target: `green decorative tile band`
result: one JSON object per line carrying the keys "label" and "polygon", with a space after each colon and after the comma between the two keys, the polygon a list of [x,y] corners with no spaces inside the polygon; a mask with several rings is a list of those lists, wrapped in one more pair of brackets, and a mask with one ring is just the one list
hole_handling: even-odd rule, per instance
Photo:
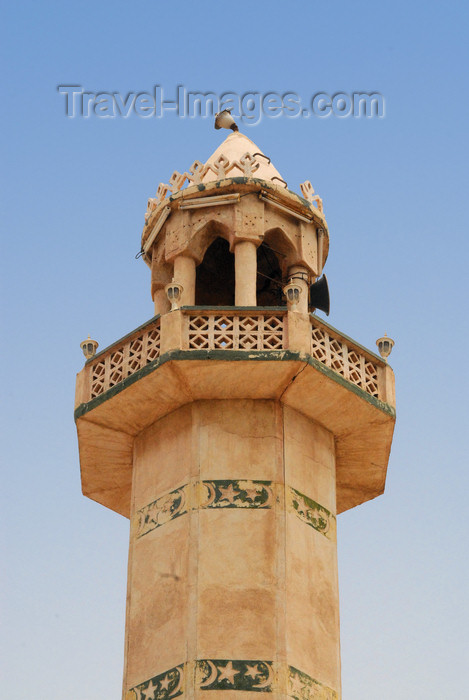
{"label": "green decorative tile band", "polygon": [[274,501],[273,487],[270,481],[242,480],[208,480],[185,485],[161,497],[139,510],[136,514],[136,536],[140,537],[168,522],[193,509],[218,508],[272,508]]}
{"label": "green decorative tile band", "polygon": [[202,481],[200,485],[203,492],[199,501],[199,508],[271,508],[274,502],[274,498],[271,481],[239,480],[213,480],[211,481]]}
{"label": "green decorative tile band", "polygon": [[[283,486],[269,481],[239,480],[206,480],[185,485],[164,495],[137,511],[134,519],[136,538],[141,537],[191,510],[223,508],[270,509],[277,503],[282,504]],[[293,513],[303,521],[328,538],[334,540],[336,533],[336,519],[328,510],[305,495],[290,487],[286,487],[285,501],[287,510]]]}
{"label": "green decorative tile band", "polygon": [[168,522],[182,515],[188,511],[189,495],[189,484],[184,486],[169,493],[159,498],[138,511],[136,515],[137,529],[137,537],[140,537]]}
{"label": "green decorative tile band", "polygon": [[330,539],[335,539],[336,535],[336,517],[325,508],[305,495],[296,490],[291,487],[287,487],[287,509],[291,510],[303,521]]}
{"label": "green decorative tile band", "polygon": [[288,682],[287,693],[288,697],[294,698],[297,700],[338,700],[339,697],[336,691],[322,684],[296,668],[288,666]]}
{"label": "green decorative tile band", "polygon": [[220,690],[277,693],[283,694],[284,690],[281,686],[286,682],[286,696],[298,700],[340,700],[337,692],[319,682],[303,672],[291,666],[276,671],[274,662],[265,660],[245,660],[203,659],[195,662],[182,664],[139,684],[128,691],[125,700],[169,700],[185,693],[185,678],[198,691]]}
{"label": "green decorative tile band", "polygon": [[241,691],[272,692],[274,681],[273,663],[269,661],[235,660],[225,660],[212,659],[208,660],[197,660],[195,671],[196,688],[202,690],[232,690]]}
{"label": "green decorative tile band", "polygon": [[167,700],[178,697],[184,693],[184,688],[185,664],[182,664],[163,673],[153,677],[129,690],[126,694],[126,700]]}

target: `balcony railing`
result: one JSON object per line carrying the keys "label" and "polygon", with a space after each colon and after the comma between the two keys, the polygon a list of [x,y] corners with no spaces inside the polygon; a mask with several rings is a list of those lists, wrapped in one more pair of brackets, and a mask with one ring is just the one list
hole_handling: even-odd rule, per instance
{"label": "balcony railing", "polygon": [[311,355],[346,379],[373,396],[379,399],[379,384],[378,379],[379,367],[383,362],[373,357],[371,353],[360,351],[355,343],[351,343],[332,328],[316,319],[312,319],[311,338]]}
{"label": "balcony railing", "polygon": [[[289,319],[293,313],[282,307],[254,308],[244,309],[232,307],[226,308],[186,307],[170,315],[174,331],[174,322],[179,325],[179,342],[168,347],[162,331],[160,317],[156,317],[104,350],[86,363],[86,375],[83,379],[80,402],[86,402],[99,396],[158,358],[162,350],[177,349],[192,351],[209,350],[274,351],[291,350],[292,346],[289,330]],[[310,355],[316,360],[368,394],[383,401],[393,404],[395,399],[390,395],[386,375],[387,365],[382,359],[315,316],[310,316],[301,338],[302,351]]]}
{"label": "balcony railing", "polygon": [[254,350],[279,350],[286,349],[286,309],[274,313],[265,309],[258,311],[252,310],[246,311],[224,310],[220,312],[215,309],[206,311],[188,310],[184,312],[187,342],[185,346],[189,349],[211,349]]}
{"label": "balcony railing", "polygon": [[95,398],[122,381],[159,357],[160,353],[160,318],[156,318],[140,327],[97,355],[88,363],[90,372],[90,399]]}

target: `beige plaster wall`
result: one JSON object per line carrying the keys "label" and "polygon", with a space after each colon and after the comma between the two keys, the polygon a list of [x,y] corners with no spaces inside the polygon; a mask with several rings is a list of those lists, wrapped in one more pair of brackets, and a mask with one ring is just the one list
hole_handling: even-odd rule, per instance
{"label": "beige plaster wall", "polygon": [[210,699],[248,698],[255,693],[251,689],[265,683],[275,697],[295,696],[292,683],[300,682],[290,667],[300,670],[323,698],[338,699],[340,688],[339,632],[335,514],[335,469],[333,435],[295,411],[268,400],[197,401],[172,412],[141,433],[135,440],[124,684],[124,698],[139,699],[161,684],[189,698],[205,695],[209,683]]}

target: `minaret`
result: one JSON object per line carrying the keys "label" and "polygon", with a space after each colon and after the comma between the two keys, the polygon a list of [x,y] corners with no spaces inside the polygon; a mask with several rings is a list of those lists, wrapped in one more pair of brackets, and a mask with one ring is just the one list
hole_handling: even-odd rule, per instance
{"label": "minaret", "polygon": [[[76,411],[83,494],[130,519],[130,539],[123,695],[124,700],[159,700],[176,697],[215,700],[249,700],[262,691],[276,698],[335,700],[341,699],[336,515],[383,493],[395,419],[394,376],[387,362],[311,313],[310,285],[320,278],[327,257],[329,236],[321,201],[308,181],[301,185],[303,197],[291,191],[268,157],[245,136],[237,132],[230,134],[205,164],[195,161],[188,172],[175,172],[149,201],[142,238],[142,257],[151,270],[151,290],[156,316],[87,361],[77,380]],[[96,350],[89,339],[85,344],[91,354]]]}

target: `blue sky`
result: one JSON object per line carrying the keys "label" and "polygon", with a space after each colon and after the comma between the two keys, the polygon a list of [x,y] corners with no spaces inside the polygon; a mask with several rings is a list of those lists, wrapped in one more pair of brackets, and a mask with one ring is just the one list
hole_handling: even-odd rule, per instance
{"label": "blue sky", "polygon": [[92,92],[150,91],[158,83],[170,97],[180,83],[195,92],[297,92],[305,101],[316,92],[381,92],[387,109],[384,119],[279,117],[240,127],[271,159],[293,190],[308,178],[323,198],[332,240],[326,269],[333,301],[329,322],[368,347],[385,331],[397,341],[390,362],[396,372],[398,417],[385,495],[338,518],[344,700],[434,700],[461,695],[466,688],[467,608],[467,352],[468,167],[467,6],[457,2],[258,2],[165,4],[157,1],[5,3],[1,47],[4,65],[1,136],[3,392],[2,587],[2,691],[16,700],[104,700],[121,697],[128,521],[81,496],[73,408],[74,380],[83,363],[79,343],[89,333],[104,347],[152,316],[148,268],[136,259],[147,199],[174,169],[185,170],[196,158],[205,161],[226,134],[214,131],[211,119],[182,119],[171,113],[160,119],[67,118],[57,85],[78,84]]}

